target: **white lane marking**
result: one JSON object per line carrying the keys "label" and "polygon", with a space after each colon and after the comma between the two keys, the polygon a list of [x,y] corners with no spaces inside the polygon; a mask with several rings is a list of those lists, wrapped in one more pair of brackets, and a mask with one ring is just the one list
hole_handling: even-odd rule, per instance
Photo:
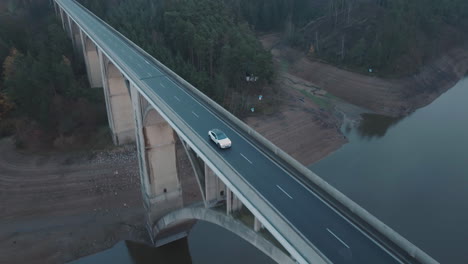
{"label": "white lane marking", "polygon": [[[340,216],[357,230],[365,236],[372,241],[396,260],[401,263],[403,263],[399,259],[395,257],[395,255],[390,253],[387,249],[377,242],[365,232],[360,228],[358,228],[355,224],[345,217],[342,213],[337,211],[336,209],[329,205],[329,203],[325,201],[319,196],[312,191],[301,182],[284,169],[284,168],[275,161],[261,151],[248,140],[242,134],[238,133],[236,129],[234,129],[223,120],[218,118],[219,117],[201,103],[200,103],[199,99],[196,99],[186,91],[173,81],[169,78],[166,78],[173,83],[201,106],[207,110],[208,112],[234,131],[260,153],[288,175],[298,183],[304,187],[307,191],[320,200],[331,209],[338,215]],[[118,38],[116,40],[120,42],[126,46],[131,49],[129,51],[138,55],[141,56],[141,54],[139,54],[135,51],[126,43]],[[111,36],[114,37],[114,33],[110,31],[106,28],[103,29],[107,31],[111,32]],[[89,19],[94,19],[94,17],[89,17]]]}
{"label": "white lane marking", "polygon": [[328,228],[325,229],[332,235],[346,247],[349,249],[351,248],[341,239]]}
{"label": "white lane marking", "polygon": [[239,154],[251,164],[253,164],[248,158],[241,153]]}
{"label": "white lane marking", "polygon": [[192,114],[196,116],[198,118],[200,117],[193,111],[192,110]]}
{"label": "white lane marking", "polygon": [[162,83],[160,81],[160,85],[165,88],[167,87]]}
{"label": "white lane marking", "polygon": [[176,96],[174,96],[175,99],[180,102],[181,100]]}
{"label": "white lane marking", "polygon": [[[330,205],[328,201],[326,201],[308,187],[298,179],[287,171],[277,162],[264,153],[254,145],[243,135],[233,128],[223,120],[221,119],[215,114],[210,110],[202,103],[191,95],[171,79],[166,77],[166,78],[180,89],[201,106],[218,120],[223,123],[233,131],[261,154],[269,160],[286,174],[300,185],[307,191],[318,199],[324,204],[352,226],[358,231],[373,242],[376,245],[401,264],[405,264],[388,250],[380,243],[379,243],[372,237],[352,222],[340,212]],[[284,215],[283,216],[287,222],[291,223]]]}
{"label": "white lane marking", "polygon": [[149,65],[150,64],[146,59],[145,62]]}
{"label": "white lane marking", "polygon": [[278,185],[276,185],[277,187],[278,188],[291,199],[292,199],[294,198],[290,195],[282,188]]}
{"label": "white lane marking", "polygon": [[[380,243],[379,243],[372,237],[346,217],[340,212],[333,207],[326,201],[298,179],[287,171],[277,162],[264,153],[254,145],[243,135],[233,128],[223,120],[221,119],[197,99],[195,98],[176,83],[170,78],[166,77],[166,79],[173,83],[178,88],[186,94],[201,106],[209,113],[215,118],[221,122],[228,127],[240,137],[244,139],[247,143],[255,149],[261,154],[268,159],[275,165],[279,168],[292,179],[304,188],[308,192],[314,196],[339,216],[347,222],[363,235],[372,241],[376,245],[394,259],[400,263],[405,264],[393,254],[389,251]],[[284,215],[283,216],[287,222],[291,223]]]}

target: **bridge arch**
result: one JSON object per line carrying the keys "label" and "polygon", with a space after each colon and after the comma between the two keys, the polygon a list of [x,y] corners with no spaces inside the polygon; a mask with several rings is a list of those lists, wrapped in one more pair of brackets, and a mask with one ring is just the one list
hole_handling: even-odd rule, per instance
{"label": "bridge arch", "polygon": [[152,228],[155,241],[158,241],[158,234],[162,233],[166,229],[173,227],[191,220],[200,220],[214,224],[219,226],[237,235],[255,247],[278,263],[295,263],[293,259],[288,255],[273,244],[258,233],[249,228],[239,221],[219,212],[209,209],[198,207],[187,207],[172,212],[164,216],[157,221]]}

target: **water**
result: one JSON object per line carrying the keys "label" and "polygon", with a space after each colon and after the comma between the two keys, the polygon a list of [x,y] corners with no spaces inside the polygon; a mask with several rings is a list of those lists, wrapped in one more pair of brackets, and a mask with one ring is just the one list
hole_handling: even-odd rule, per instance
{"label": "water", "polygon": [[359,127],[347,124],[342,129],[350,141],[333,154],[310,167],[315,172],[331,184],[442,263],[468,264],[468,79],[467,77],[432,103],[401,120],[374,115],[367,115]]}
{"label": "water", "polygon": [[[323,178],[436,259],[442,263],[464,264],[468,263],[468,79],[465,79],[428,106],[420,109],[404,119],[395,119],[374,115],[365,115],[364,120],[358,128],[349,123],[344,125],[343,130],[350,142],[328,157],[311,166],[311,169]],[[215,225],[199,222],[194,227],[188,238],[163,247],[155,249],[128,242],[121,242],[111,249],[73,262],[74,264],[103,263],[131,264],[162,263],[260,263],[274,263],[271,259],[237,236]]]}
{"label": "water", "polygon": [[70,262],[70,264],[87,264],[102,263],[125,264],[160,264],[164,263],[179,264],[217,264],[221,263],[226,264],[250,263],[271,264],[275,262],[244,240],[236,235],[216,225],[201,221],[199,221],[192,229],[187,239],[182,239],[159,248],[154,248],[143,245],[125,241],[119,243],[110,249],[99,253]]}

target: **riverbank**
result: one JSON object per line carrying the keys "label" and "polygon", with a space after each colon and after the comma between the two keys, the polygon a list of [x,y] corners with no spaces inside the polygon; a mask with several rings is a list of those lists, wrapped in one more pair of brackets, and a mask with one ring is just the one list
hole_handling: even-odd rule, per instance
{"label": "riverbank", "polygon": [[[116,147],[111,145],[103,149],[86,151],[36,152],[20,152],[11,138],[0,139],[0,213],[0,263],[64,263],[105,250],[124,240],[151,244],[146,227],[146,212],[143,205],[136,147],[134,144]],[[201,194],[188,159],[180,140],[176,140],[176,151],[179,175],[183,190],[183,199],[185,206],[201,200]]]}
{"label": "riverbank", "polygon": [[325,90],[349,103],[368,109],[378,114],[396,117],[408,115],[417,109],[429,104],[443,93],[453,86],[468,73],[468,48],[464,47],[453,48],[420,69],[418,73],[402,78],[382,78],[356,73],[339,68],[321,61],[314,60],[302,53],[289,48],[282,44],[280,34],[269,34],[260,38],[265,48],[270,49],[275,61],[282,64],[287,64],[284,70],[288,73],[309,82],[317,88]]}
{"label": "riverbank", "polygon": [[391,116],[405,116],[419,108],[429,104],[443,93],[456,84],[459,80],[465,76],[468,71],[468,49],[457,48],[450,51],[421,69],[419,73],[404,78],[396,79],[386,79],[368,76],[343,70],[322,62],[309,60],[308,58],[302,58],[294,62],[291,68],[290,72],[326,90],[348,102],[371,110],[379,114]]}
{"label": "riverbank", "polygon": [[0,213],[0,263],[64,263],[109,248],[119,241],[127,239],[135,241],[143,241],[146,235],[142,203],[135,147],[121,147],[110,150],[90,153],[64,153],[28,154],[17,152],[11,139],[1,139],[0,144]]}
{"label": "riverbank", "polygon": [[423,68],[417,74],[399,79],[385,79],[347,71],[319,61],[310,60],[306,55],[282,45],[280,34],[268,34],[259,38],[265,48],[271,51],[278,73],[278,77],[275,83],[280,91],[281,103],[276,113],[270,115],[249,117],[244,120],[263,135],[305,165],[313,164],[341,147],[347,140],[340,130],[343,116],[355,120],[360,120],[360,113],[367,112],[396,117],[405,116],[430,103],[458,82],[468,71],[468,50],[459,48],[449,51],[444,55]]}
{"label": "riverbank", "polygon": [[352,126],[345,132],[350,142],[344,146],[336,153],[309,167],[333,186],[441,263],[466,264],[468,253],[465,249],[468,242],[468,211],[459,209],[467,207],[468,195],[465,188],[468,184],[467,149],[468,120],[466,115],[468,108],[466,101],[468,97],[468,78],[465,78],[429,105],[396,122],[390,119],[370,120],[363,126]]}

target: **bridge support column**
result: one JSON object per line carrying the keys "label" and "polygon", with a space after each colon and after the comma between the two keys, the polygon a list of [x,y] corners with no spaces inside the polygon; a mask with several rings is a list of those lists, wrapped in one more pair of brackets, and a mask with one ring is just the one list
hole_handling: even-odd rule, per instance
{"label": "bridge support column", "polygon": [[148,214],[148,225],[152,234],[154,234],[153,225],[158,219],[172,211],[183,207],[182,191],[176,164],[176,156],[175,137],[174,132],[170,126],[162,117],[139,93],[133,85],[131,88],[131,98],[133,105],[136,128],[136,141],[139,154],[139,159],[141,183],[144,204]]}
{"label": "bridge support column", "polygon": [[206,164],[205,163],[205,193],[206,207],[210,207],[215,206],[218,202],[226,199],[226,186]]}
{"label": "bridge support column", "polygon": [[57,4],[54,0],[53,2],[55,14],[58,18],[59,13],[58,15],[58,9]]}
{"label": "bridge support column", "polygon": [[76,50],[76,44],[74,36],[73,27],[72,23],[74,23],[73,20],[69,17],[71,16],[67,16],[68,25],[69,35],[70,39],[71,37],[72,42],[73,50]]}
{"label": "bridge support column", "polygon": [[259,221],[257,217],[254,217],[254,231],[258,232],[259,231],[263,228],[263,224]]}
{"label": "bridge support column", "polygon": [[98,49],[96,45],[80,30],[80,35],[81,41],[83,48],[84,58],[90,85],[93,88],[103,87],[102,79],[101,75],[100,64],[98,53]]}
{"label": "bridge support column", "polygon": [[60,8],[60,14],[62,25],[64,31],[66,31],[65,22],[64,15],[64,13],[63,9]]}
{"label": "bridge support column", "polygon": [[70,23],[69,25],[70,18],[68,14],[64,11],[63,14],[63,18],[64,22],[63,27],[64,25],[64,30],[67,36],[70,37]]}
{"label": "bridge support column", "polygon": [[83,56],[84,55],[83,46],[81,40],[81,34],[80,36],[81,29],[73,22],[75,21],[71,21],[72,23],[72,38],[74,50],[76,57],[81,60],[84,59]]}
{"label": "bridge support column", "polygon": [[115,145],[125,144],[135,141],[135,120],[134,118],[132,102],[130,97],[129,84],[120,71],[103,55],[101,51],[98,52],[101,69],[101,77],[103,81],[103,87],[107,111],[108,119],[113,141]]}
{"label": "bridge support column", "polygon": [[233,194],[231,190],[227,189],[227,193],[226,206],[227,214],[229,215],[233,212],[240,210],[242,208],[242,204],[240,200]]}

